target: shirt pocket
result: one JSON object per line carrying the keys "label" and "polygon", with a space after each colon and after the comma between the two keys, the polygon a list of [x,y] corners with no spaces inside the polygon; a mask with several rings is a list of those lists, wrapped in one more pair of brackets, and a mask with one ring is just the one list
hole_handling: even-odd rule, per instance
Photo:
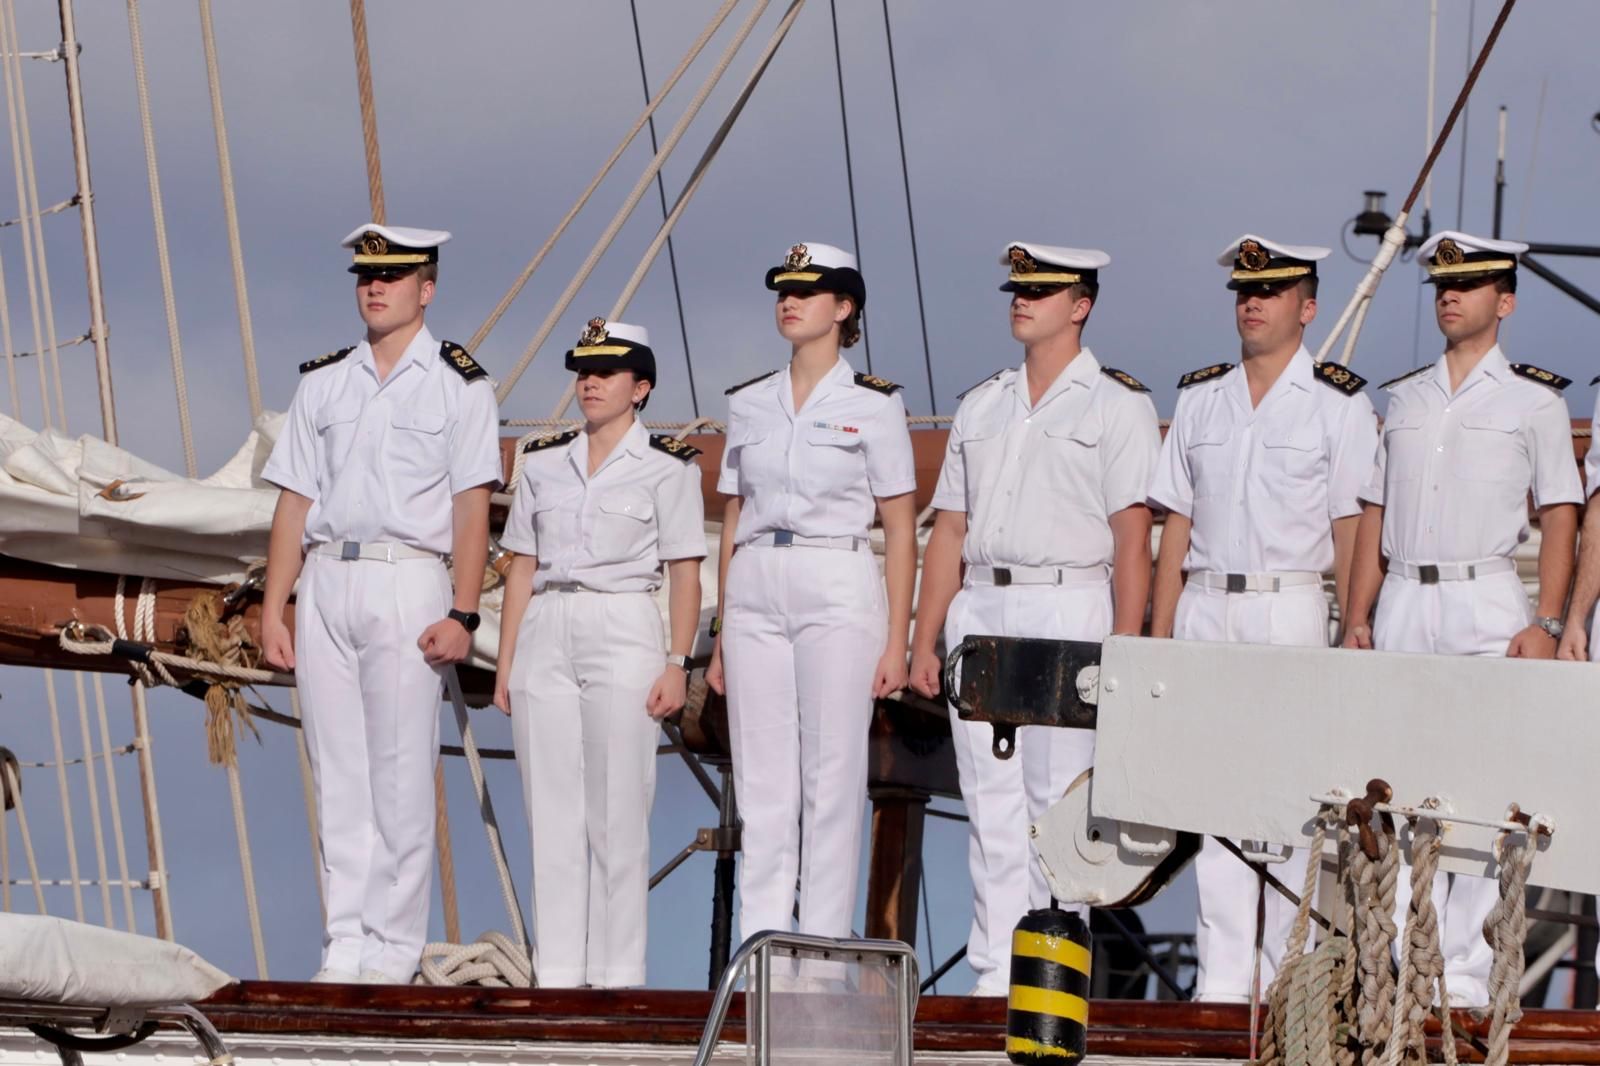
{"label": "shirt pocket", "polygon": [[1531,480],[1531,470],[1524,442],[1520,434],[1521,420],[1514,415],[1491,413],[1468,413],[1461,417],[1454,467],[1457,477],[1471,481],[1512,482],[1527,486]]}
{"label": "shirt pocket", "polygon": [[1278,431],[1262,441],[1262,456],[1264,460],[1264,480],[1273,490],[1290,495],[1303,496],[1311,494],[1318,486],[1323,456],[1321,435],[1315,426],[1299,426],[1287,431]]}
{"label": "shirt pocket", "polygon": [[636,559],[649,550],[654,527],[655,505],[650,495],[640,490],[613,491],[605,495],[598,501],[595,526],[595,541],[597,554],[601,556],[595,562],[618,562]]}
{"label": "shirt pocket", "polygon": [[813,427],[807,431],[804,437],[806,446],[803,459],[804,481],[813,491],[828,492],[844,486],[862,483],[866,481],[862,434],[840,429]]}
{"label": "shirt pocket", "polygon": [[1386,480],[1393,483],[1409,482],[1420,478],[1426,465],[1426,440],[1423,431],[1424,419],[1419,415],[1403,414],[1386,422],[1383,429],[1383,443]]}
{"label": "shirt pocket", "polygon": [[1206,499],[1226,495],[1231,491],[1234,475],[1234,462],[1235,450],[1232,446],[1232,437],[1228,424],[1201,425],[1191,436],[1188,456],[1194,483],[1195,499]]}
{"label": "shirt pocket", "polygon": [[398,468],[413,476],[421,476],[430,482],[444,476],[448,468],[446,416],[442,410],[401,408],[394,411],[390,418],[392,433],[392,456]]}
{"label": "shirt pocket", "polygon": [[330,472],[337,472],[342,468],[355,441],[363,406],[359,401],[347,400],[330,402],[323,405],[314,418],[314,427],[321,442],[322,460]]}
{"label": "shirt pocket", "polygon": [[726,446],[727,462],[735,468],[739,475],[739,493],[748,496],[751,486],[782,474],[774,442],[769,443],[773,435],[770,426],[741,426],[730,432]]}
{"label": "shirt pocket", "polygon": [[1071,425],[1047,426],[1044,430],[1046,456],[1041,456],[1046,462],[1035,469],[1047,471],[1046,476],[1057,501],[1073,510],[1097,510],[1103,501],[1100,447],[1104,427],[1098,420],[1087,420]]}

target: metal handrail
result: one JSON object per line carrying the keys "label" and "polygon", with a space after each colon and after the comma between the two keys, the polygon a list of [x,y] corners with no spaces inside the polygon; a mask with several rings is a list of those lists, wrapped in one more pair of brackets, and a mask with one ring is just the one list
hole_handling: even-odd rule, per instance
{"label": "metal handrail", "polygon": [[[233,1059],[220,1035],[206,1016],[195,1007],[185,1004],[156,1007],[112,1007],[0,998],[0,1025],[24,1026],[56,1047],[64,1066],[83,1066],[82,1052],[115,1051],[143,1041],[162,1023],[187,1030],[205,1052],[208,1066],[230,1066]],[[68,1028],[92,1028],[102,1035],[82,1036],[69,1032]]]}
{"label": "metal handrail", "polygon": [[763,931],[752,935],[741,945],[723,972],[694,1060],[694,1066],[709,1066],[740,978],[753,958],[756,964],[759,1002],[756,1043],[759,1066],[769,1066],[768,1025],[770,1002],[771,953],[773,948],[786,948],[829,955],[879,956],[895,960],[901,968],[899,1014],[897,1021],[899,1060],[902,1066],[912,1066],[912,1024],[919,996],[918,964],[913,947],[901,941],[877,939],[844,939],[775,931]]}

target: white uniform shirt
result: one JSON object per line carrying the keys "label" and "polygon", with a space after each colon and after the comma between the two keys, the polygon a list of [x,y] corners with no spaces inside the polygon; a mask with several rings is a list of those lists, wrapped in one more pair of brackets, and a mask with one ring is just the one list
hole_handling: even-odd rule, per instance
{"label": "white uniform shirt", "polygon": [[383,381],[379,382],[370,345],[364,340],[343,359],[303,374],[280,436],[262,473],[263,479],[313,500],[305,525],[305,545],[343,541],[396,542],[446,555],[452,551],[452,495],[479,486],[501,483],[497,405],[492,384],[485,376],[469,382],[441,356],[440,345],[424,326]]}
{"label": "white uniform shirt", "polygon": [[597,592],[653,592],[662,585],[662,562],[703,557],[707,554],[700,466],[654,447],[643,424],[636,421],[592,476],[588,474],[589,434],[580,431],[568,442],[549,445],[527,453],[501,544],[509,550],[538,558],[535,592],[551,582],[576,583]]}
{"label": "white uniform shirt", "polygon": [[1381,552],[1392,560],[1414,564],[1472,562],[1509,556],[1530,534],[1526,499],[1531,488],[1535,507],[1582,502],[1583,496],[1572,451],[1569,412],[1559,392],[1515,374],[1497,344],[1481,359],[1452,396],[1446,360],[1393,384],[1377,460],[1361,498],[1385,506]]}
{"label": "white uniform shirt", "polygon": [[1026,367],[1005,370],[970,391],[959,405],[952,427],[933,505],[939,509],[968,513],[963,559],[968,565],[1085,567],[1112,563],[1114,543],[1107,516],[1145,500],[1160,448],[1157,414],[1148,393],[1131,389],[1104,374],[1090,350],[1085,347],[1056,378],[1037,404],[1030,407]]}
{"label": "white uniform shirt", "polygon": [[[1585,454],[1584,467],[1584,481],[1587,493],[1591,496],[1600,489],[1600,434],[1596,434],[1600,429],[1600,393],[1597,392],[1595,412],[1591,420],[1591,431],[1590,444]],[[1596,650],[1600,650],[1599,644]]]}
{"label": "white uniform shirt", "polygon": [[1149,496],[1153,504],[1189,518],[1193,525],[1185,570],[1236,573],[1288,571],[1325,572],[1333,567],[1332,520],[1360,514],[1359,492],[1371,470],[1378,438],[1375,411],[1364,393],[1349,394],[1316,378],[1316,363],[1302,346],[1256,407],[1252,407],[1247,376],[1242,366],[1181,390]]}
{"label": "white uniform shirt", "polygon": [[717,489],[723,494],[743,497],[735,544],[744,545],[765,533],[784,529],[805,537],[866,536],[875,516],[875,499],[897,496],[915,490],[915,468],[904,406],[900,396],[856,383],[853,369],[842,357],[815,386],[800,412],[794,409],[792,379],[787,368],[735,390],[730,397],[727,438]]}

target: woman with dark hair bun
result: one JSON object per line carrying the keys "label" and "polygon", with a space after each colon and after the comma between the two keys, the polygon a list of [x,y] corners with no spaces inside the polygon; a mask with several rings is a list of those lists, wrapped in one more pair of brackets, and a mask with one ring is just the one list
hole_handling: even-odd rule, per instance
{"label": "woman with dark hair bun", "polygon": [[[740,889],[740,936],[790,928],[799,876],[799,931],[833,937],[849,936],[854,913],[866,785],[867,731],[874,699],[899,690],[906,682],[908,631],[916,561],[913,454],[899,385],[854,371],[839,353],[858,339],[866,289],[853,255],[830,245],[811,243],[792,246],[781,265],[766,271],[766,287],[776,292],[776,329],[793,346],[789,365],[728,390],[730,409],[718,490],[727,496],[719,560],[720,626],[707,681],[728,698],[734,777],[744,827]],[[881,574],[868,536],[876,511],[885,532],[885,567]]]}

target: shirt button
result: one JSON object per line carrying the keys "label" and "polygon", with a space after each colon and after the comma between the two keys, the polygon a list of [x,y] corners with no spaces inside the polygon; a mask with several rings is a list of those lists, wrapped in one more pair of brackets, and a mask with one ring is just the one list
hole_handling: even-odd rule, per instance
{"label": "shirt button", "polygon": [[1441,444],[1436,447],[1436,451],[1442,453],[1444,450],[1444,446]]}

